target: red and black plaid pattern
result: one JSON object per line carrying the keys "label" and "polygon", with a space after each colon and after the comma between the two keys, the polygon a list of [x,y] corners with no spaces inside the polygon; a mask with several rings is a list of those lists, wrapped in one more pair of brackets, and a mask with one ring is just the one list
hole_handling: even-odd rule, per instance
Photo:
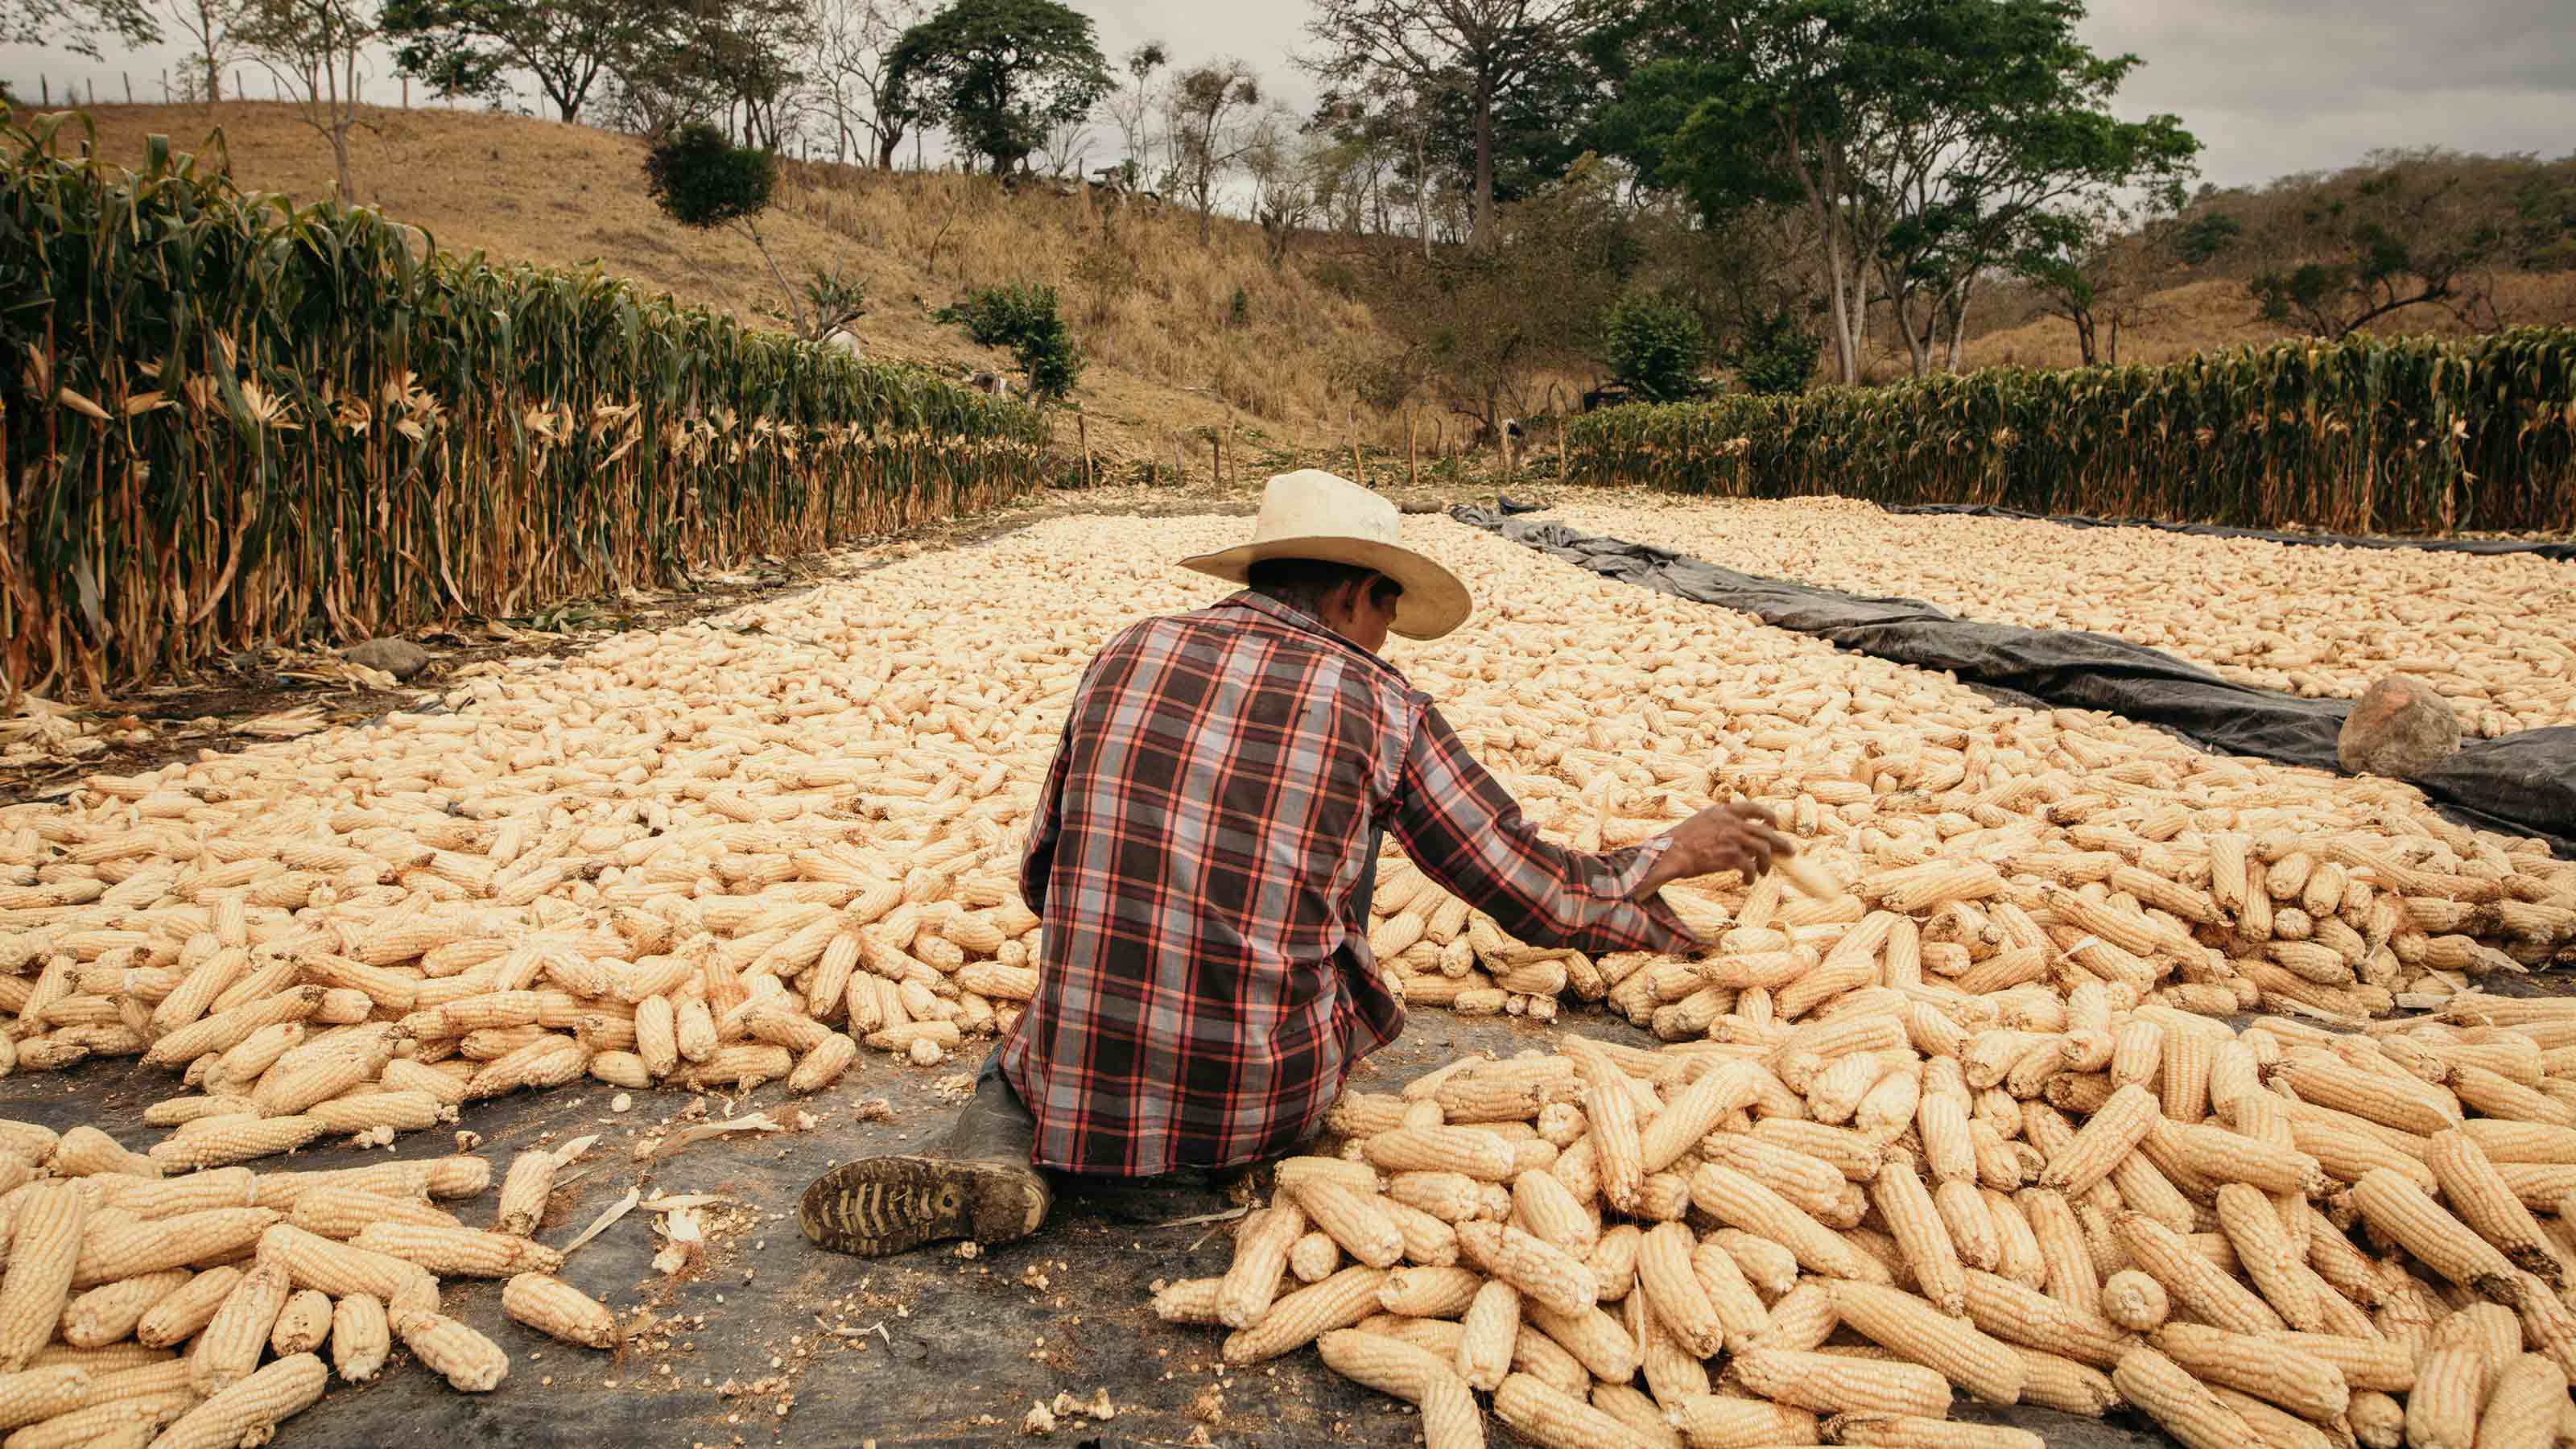
{"label": "red and black plaid pattern", "polygon": [[1524,940],[1596,950],[1687,950],[1693,938],[1664,906],[1627,900],[1663,842],[1595,856],[1543,842],[1509,795],[1395,669],[1289,605],[1246,591],[1204,610],[1134,624],[1102,649],[1078,686],[1029,837],[1020,888],[1044,922],[1040,987],[1003,1047],[1003,1070],[1038,1119],[1037,1164],[1074,1172],[1128,1176],[1241,1164],[1285,1151],[1313,1130],[1358,1060],[1396,1037],[1404,1012],[1380,979],[1365,940],[1369,908],[1359,889],[1378,827],[1391,831],[1423,872]]}

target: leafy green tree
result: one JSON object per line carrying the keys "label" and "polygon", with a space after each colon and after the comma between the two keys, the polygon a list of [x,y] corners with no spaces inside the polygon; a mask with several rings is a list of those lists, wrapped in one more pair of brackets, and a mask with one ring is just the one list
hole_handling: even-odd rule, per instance
{"label": "leafy green tree", "polygon": [[803,79],[797,57],[812,54],[814,19],[802,0],[650,0],[667,7],[664,22],[652,27],[613,64],[604,101],[619,126],[653,137],[722,115],[728,134],[738,133],[746,143],[775,150],[783,143],[789,107],[800,93]]}
{"label": "leafy green tree", "polygon": [[[1492,184],[1495,204],[1506,205],[1523,200],[1564,175],[1594,144],[1592,127],[1601,97],[1597,75],[1577,46],[1555,46],[1536,57],[1522,80],[1497,95],[1492,116]],[[1430,116],[1429,134],[1439,149],[1431,159],[1465,191],[1472,191],[1476,172],[1474,90],[1468,78],[1462,75],[1424,92]]]}
{"label": "leafy green tree", "polygon": [[797,334],[815,340],[860,313],[864,293],[837,274],[820,274],[801,291],[789,283],[758,229],[758,219],[774,200],[778,176],[777,157],[765,149],[737,146],[713,125],[693,121],[655,139],[644,162],[649,193],[665,214],[684,227],[705,231],[726,226],[738,226],[759,250],[783,296],[786,314]]}
{"label": "leafy green tree", "polygon": [[672,220],[697,230],[737,223],[756,229],[756,219],[773,201],[777,177],[776,157],[764,150],[736,146],[712,125],[693,122],[661,138],[649,149],[645,164],[650,195]]}
{"label": "leafy green tree", "polygon": [[1804,390],[1814,373],[1822,345],[1784,310],[1759,319],[1747,329],[1729,358],[1740,385],[1748,392],[1767,395],[1794,394]]}
{"label": "leafy green tree", "polygon": [[2171,269],[2203,233],[2169,215],[2138,216],[2133,210],[2109,201],[2076,210],[2050,214],[2033,225],[2010,265],[2049,313],[2065,318],[2075,327],[2083,365],[2118,364],[2121,332],[2147,316],[2158,288],[2173,281]]}
{"label": "leafy green tree", "polygon": [[[2107,101],[2136,58],[2096,56],[2074,37],[2084,9],[2074,0],[1643,0],[1628,16],[1597,33],[1589,48],[1613,94],[1600,120],[1604,145],[1639,166],[1651,182],[1682,190],[1712,222],[1756,206],[1797,206],[1809,213],[1827,296],[1828,330],[1842,381],[1857,382],[1867,352],[1867,323],[1874,290],[1948,300],[1954,336],[1966,284],[2009,252],[2017,225],[2052,206],[2182,164],[2196,145],[2168,117],[2131,125],[2109,117]],[[1909,343],[1922,343],[1928,331],[1908,323]]]}
{"label": "leafy green tree", "polygon": [[1632,295],[1621,300],[1609,311],[1604,328],[1608,359],[1616,379],[1650,402],[1669,402],[1692,398],[1702,391],[1698,373],[1706,357],[1706,339],[1700,319],[1693,309],[1654,295]]}
{"label": "leafy green tree", "polygon": [[1018,169],[1043,142],[1049,127],[1082,119],[1114,86],[1089,18],[1053,0],[956,0],[946,9],[905,32],[890,62],[908,113],[921,125],[945,125],[975,155],[990,158],[996,176]]}
{"label": "leafy green tree", "polygon": [[530,77],[567,123],[577,120],[595,85],[620,61],[660,34],[672,18],[669,7],[632,0],[386,0],[381,14],[388,41],[394,42],[397,68],[446,95],[496,97],[506,94],[514,73]]}
{"label": "leafy green tree", "polygon": [[2231,248],[2243,233],[2243,226],[2237,218],[2227,212],[2211,210],[2201,213],[2180,224],[2173,239],[2174,254],[2183,265],[2193,267],[2204,265]]}

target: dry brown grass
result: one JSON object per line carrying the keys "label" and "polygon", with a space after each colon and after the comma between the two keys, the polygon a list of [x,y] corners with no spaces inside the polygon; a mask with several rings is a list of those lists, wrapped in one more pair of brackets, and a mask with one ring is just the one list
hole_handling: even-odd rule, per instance
{"label": "dry brown grass", "polygon": [[[2121,332],[2119,362],[2162,365],[2195,352],[2244,344],[2268,343],[2299,334],[2295,329],[2262,321],[2241,283],[2205,280],[2155,294],[2144,322]],[[2003,365],[2051,368],[2075,367],[2082,361],[2073,325],[2061,318],[2046,315],[2021,325],[1971,338],[1964,350],[1964,368]],[[2507,274],[2498,279],[2495,301],[2505,320],[2513,324],[2576,325],[2576,272],[2550,274]],[[2472,331],[2438,305],[2410,308],[2382,319],[2373,330],[2414,335],[2459,336]]]}
{"label": "dry brown grass", "polygon": [[[835,265],[866,281],[870,307],[855,329],[870,353],[952,371],[1008,364],[929,315],[973,287],[1024,279],[1057,283],[1091,366],[1077,392],[1098,454],[1171,464],[1176,437],[1193,476],[1209,466],[1198,430],[1234,431],[1247,472],[1267,453],[1347,447],[1354,425],[1371,443],[1402,445],[1403,421],[1366,414],[1335,381],[1335,359],[1381,339],[1369,308],[1315,281],[1298,259],[1271,270],[1256,227],[1220,219],[1210,245],[1199,244],[1195,217],[1174,209],[1157,218],[1125,215],[1106,228],[1086,204],[1042,194],[1005,195],[990,178],[798,165],[762,230],[792,283]],[[644,285],[778,326],[780,290],[752,243],[735,231],[686,232],[662,216],[645,191],[639,138],[548,121],[461,111],[376,109],[353,138],[352,170],[360,201],[429,231],[442,247],[568,268],[591,264]],[[332,194],[329,146],[283,104],[96,107],[102,155],[136,164],[150,132],[191,150],[220,126],[239,184],[310,201]],[[1246,292],[1246,323],[1229,325],[1235,288]]]}

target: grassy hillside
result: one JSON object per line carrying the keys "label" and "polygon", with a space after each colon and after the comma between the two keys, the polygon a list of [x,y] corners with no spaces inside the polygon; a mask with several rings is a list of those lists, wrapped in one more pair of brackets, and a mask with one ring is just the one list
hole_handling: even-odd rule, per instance
{"label": "grassy hillside", "polygon": [[[971,288],[1027,278],[1056,284],[1090,366],[1077,393],[1096,455],[1171,468],[1178,443],[1187,476],[1207,476],[1210,431],[1234,440],[1227,471],[1255,478],[1297,456],[1345,467],[1352,437],[1403,453],[1408,421],[1360,403],[1350,383],[1402,347],[1361,298],[1364,275],[1349,237],[1305,237],[1282,269],[1270,268],[1257,227],[1220,218],[1203,246],[1195,217],[1180,209],[1107,218],[1084,203],[1031,190],[1008,196],[989,178],[788,163],[781,202],[762,226],[792,283],[836,265],[867,282],[870,311],[855,327],[870,353],[959,373],[1008,361],[929,316]],[[751,243],[734,231],[687,232],[663,217],[644,192],[639,138],[532,118],[444,110],[373,110],[352,143],[358,199],[430,231],[443,246],[560,266],[587,264],[773,325],[784,308],[777,284]],[[132,164],[155,131],[190,149],[220,126],[240,184],[308,200],[330,195],[333,169],[327,144],[283,104],[231,103],[215,106],[102,106],[93,111],[107,156]],[[2120,360],[2162,363],[2198,350],[2283,338],[2287,330],[2261,321],[2238,280],[2183,278],[2121,337]],[[2075,366],[2079,359],[2073,327],[2003,287],[1973,321],[1965,365]],[[2576,324],[2576,272],[2502,277],[2498,300],[2515,322]],[[2447,334],[2462,330],[2444,310],[2423,306],[2384,320],[2383,332]],[[1577,395],[1594,377],[1581,364],[1533,383],[1531,400]],[[1426,396],[1417,404],[1426,454],[1437,426],[1454,443],[1461,424]],[[1879,319],[1876,379],[1904,377],[1902,349]],[[1072,450],[1077,430],[1066,412],[1057,435]]]}
{"label": "grassy hillside", "polygon": [[[1247,474],[1269,453],[1347,445],[1356,404],[1333,380],[1337,356],[1378,329],[1367,307],[1313,280],[1296,257],[1274,272],[1257,228],[1220,219],[1211,244],[1199,244],[1196,218],[1175,209],[1156,219],[1127,214],[1108,224],[1083,202],[1035,193],[1007,196],[988,178],[789,164],[781,199],[762,229],[791,282],[836,265],[867,282],[870,307],[855,329],[871,355],[917,361],[954,373],[1008,362],[928,315],[973,287],[1025,278],[1056,283],[1091,366],[1077,391],[1096,455],[1171,464],[1178,437],[1191,475],[1204,476],[1210,453],[1200,429],[1235,430]],[[374,110],[353,140],[352,169],[359,200],[429,231],[441,246],[558,266],[589,264],[775,326],[780,290],[753,245],[736,231],[688,232],[664,218],[646,195],[639,138],[523,117],[436,110]],[[99,106],[101,154],[134,165],[154,132],[189,150],[220,126],[240,185],[309,201],[331,195],[333,168],[327,144],[282,104],[230,103],[214,106]],[[1365,434],[1384,441],[1388,425],[1362,419]],[[1072,447],[1075,427],[1067,414],[1058,433]]]}
{"label": "grassy hillside", "polygon": [[[2154,295],[2144,322],[2121,332],[2118,361],[2159,365],[2198,351],[2279,340],[2295,335],[2295,330],[2262,320],[2242,283],[2224,280],[2195,281]],[[2075,330],[2064,318],[2043,315],[1971,337],[1964,351],[1963,366],[2074,367],[2081,361]],[[2547,274],[2504,274],[2497,278],[2496,302],[2511,322],[2532,325],[2576,325],[2576,271]],[[2372,330],[2391,335],[2464,336],[2471,331],[2440,306],[2419,306],[2383,318]],[[1893,376],[1904,369],[1900,355],[1893,362]]]}

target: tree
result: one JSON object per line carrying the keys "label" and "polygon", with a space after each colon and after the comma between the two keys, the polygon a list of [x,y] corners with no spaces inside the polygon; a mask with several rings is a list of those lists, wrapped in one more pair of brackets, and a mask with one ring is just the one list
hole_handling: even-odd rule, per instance
{"label": "tree", "polygon": [[243,45],[293,96],[301,120],[328,139],[334,154],[338,197],[346,204],[356,201],[349,158],[349,134],[362,123],[358,113],[361,57],[380,35],[378,21],[351,0],[255,0],[233,32]]}
{"label": "tree", "polygon": [[1489,437],[1499,430],[1502,420],[1536,403],[1528,390],[1542,365],[1575,363],[1595,349],[1600,321],[1641,260],[1618,195],[1619,179],[1612,169],[1588,157],[1537,196],[1499,212],[1487,247],[1442,249],[1427,259],[1391,250],[1380,261],[1389,270],[1378,290],[1381,312],[1406,349],[1388,373],[1364,385],[1382,405],[1393,406],[1415,380],[1428,384],[1445,407],[1477,419]]}
{"label": "tree", "polygon": [[973,291],[964,301],[932,313],[935,321],[963,326],[978,345],[1010,347],[1026,374],[1032,399],[1041,402],[1057,401],[1070,392],[1086,364],[1060,314],[1056,289],[1050,285],[1020,282]]}
{"label": "tree", "polygon": [[1628,6],[1629,0],[1318,0],[1307,32],[1323,51],[1307,64],[1329,83],[1346,84],[1371,71],[1393,75],[1426,94],[1456,81],[1468,98],[1474,140],[1473,235],[1480,248],[1489,239],[1495,206],[1494,151],[1497,106],[1529,77]]}
{"label": "tree", "polygon": [[2077,210],[2049,214],[2035,223],[2012,262],[2012,271],[2028,285],[2049,313],[2067,319],[2075,329],[2084,366],[2118,365],[2120,333],[2143,320],[2190,230],[2170,215],[2140,219],[2128,208],[2102,199]]}
{"label": "tree", "polygon": [[2136,58],[2096,56],[2073,36],[2084,10],[2075,0],[1647,0],[1631,18],[1598,36],[1592,50],[1614,89],[1601,119],[1605,141],[1657,183],[1681,189],[1711,220],[1757,206],[1801,205],[1813,221],[1840,378],[1855,383],[1866,359],[1871,281],[1893,302],[1920,369],[1941,326],[1957,339],[1970,286],[2012,250],[2016,229],[2048,207],[2138,181],[2161,183],[2182,170],[2196,145],[2168,116],[2132,125],[2108,116],[2107,100]]}
{"label": "tree", "polygon": [[252,0],[168,0],[168,8],[175,24],[195,50],[189,66],[202,74],[194,84],[183,86],[183,92],[194,92],[191,98],[210,103],[222,100],[222,71],[239,51],[237,30],[250,9]]}
{"label": "tree", "polygon": [[1296,233],[1310,226],[1329,198],[1330,146],[1299,128],[1292,114],[1274,107],[1252,123],[1242,154],[1244,168],[1253,183],[1252,213],[1265,234],[1267,260],[1274,271],[1281,267]]}
{"label": "tree", "polygon": [[672,18],[664,6],[627,0],[385,0],[381,17],[388,39],[396,42],[397,69],[430,85],[437,94],[498,99],[509,93],[512,74],[530,77],[567,123],[577,120],[596,83],[622,59],[660,34]]}
{"label": "tree", "polygon": [[[799,335],[815,338],[844,319],[825,315],[841,297],[839,274],[818,278],[802,301],[768,250],[756,222],[775,197],[777,158],[765,149],[735,146],[724,134],[705,122],[691,122],[659,138],[648,151],[645,164],[649,193],[666,215],[686,228],[704,230],[738,225],[760,251],[783,295],[790,319]],[[805,300],[814,304],[810,320]]]}
{"label": "tree", "polygon": [[891,61],[912,115],[919,124],[947,126],[969,154],[990,159],[996,176],[1019,168],[1044,139],[1048,126],[1084,117],[1112,86],[1090,19],[1053,0],[955,0],[947,9],[904,32]]}
{"label": "tree", "polygon": [[1208,243],[1217,184],[1241,157],[1251,135],[1240,123],[1241,112],[1260,104],[1260,86],[1249,65],[1238,58],[1202,64],[1178,75],[1171,90],[1174,119],[1174,189],[1190,198],[1198,210],[1200,243]]}
{"label": "tree", "polygon": [[2053,211],[2143,192],[2153,210],[2178,208],[2200,144],[2169,115],[2128,123],[2108,113],[2109,98],[2138,62],[2134,56],[2097,57],[2073,39],[2081,6],[2050,0],[2025,4],[1967,0],[1921,8],[1925,24],[1916,46],[1951,59],[1955,68],[1929,107],[1893,135],[1878,181],[1895,195],[1894,220],[1873,262],[1917,376],[1930,370],[1935,349],[1947,340],[1947,365],[1957,367],[1972,288],[2025,244]]}
{"label": "tree", "polygon": [[[1598,74],[1579,47],[1560,47],[1535,58],[1526,77],[1496,97],[1492,126],[1492,184],[1495,204],[1506,205],[1524,199],[1564,174],[1579,156],[1595,149],[1592,129],[1601,96]],[[1428,131],[1438,147],[1429,160],[1462,187],[1472,187],[1476,173],[1474,89],[1465,75],[1455,75],[1424,93],[1430,117]]]}
{"label": "tree", "polygon": [[783,143],[804,81],[794,59],[810,47],[809,22],[802,0],[660,0],[667,5],[666,19],[616,63],[605,90],[606,104],[621,127],[656,137],[695,122],[720,123],[725,134],[773,150]]}
{"label": "tree", "polygon": [[1120,61],[1120,67],[1129,78],[1129,84],[1114,87],[1101,104],[1119,130],[1125,150],[1119,168],[1121,182],[1131,188],[1143,187],[1154,173],[1151,155],[1153,140],[1150,124],[1159,99],[1152,77],[1170,60],[1165,44],[1151,40],[1130,50]]}
{"label": "tree", "polygon": [[[1325,93],[1313,123],[1352,151],[1373,193],[1373,208],[1380,234],[1393,231],[1392,212],[1398,207],[1412,211],[1421,256],[1431,258],[1436,225],[1433,206],[1442,188],[1433,165],[1432,138],[1438,124],[1436,99],[1393,72],[1366,72]],[[1454,86],[1457,77],[1451,74],[1428,83],[1432,93]]]}
{"label": "tree", "polygon": [[2495,327],[2492,267],[2513,249],[2520,210],[2509,197],[2473,183],[2473,171],[2445,153],[2426,151],[2376,156],[2373,164],[2317,184],[2304,206],[2275,222],[2261,242],[2268,264],[2246,284],[2264,319],[2337,340],[2382,317],[2416,306],[2438,305],[2471,327]]}
{"label": "tree", "polygon": [[911,124],[897,94],[891,56],[903,33],[926,13],[922,0],[822,0],[817,9],[809,71],[820,84],[833,119],[836,159],[846,159],[862,130],[870,141],[866,151],[881,169],[892,169],[895,150]]}
{"label": "tree", "polygon": [[159,42],[160,30],[145,0],[0,0],[0,43],[40,46],[54,45],[94,60],[103,58],[102,39],[112,39],[128,46],[144,46]]}
{"label": "tree", "polygon": [[1615,379],[1649,402],[1685,401],[1700,393],[1699,371],[1706,358],[1706,338],[1697,312],[1671,300],[1651,295],[1630,295],[1611,307],[1605,321],[1605,353]]}

